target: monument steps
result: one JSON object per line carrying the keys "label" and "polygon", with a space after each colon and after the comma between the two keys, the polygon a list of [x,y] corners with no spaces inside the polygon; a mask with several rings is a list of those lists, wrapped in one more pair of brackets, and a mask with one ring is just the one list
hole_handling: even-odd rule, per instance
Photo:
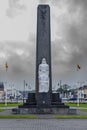
{"label": "monument steps", "polygon": [[60,102],[51,102],[51,105],[64,105],[64,103]]}
{"label": "monument steps", "polygon": [[47,105],[49,104],[43,104],[39,106],[35,103],[31,102],[33,103],[27,102],[29,103],[24,103],[24,104],[19,106],[19,108],[69,108],[69,106],[64,105],[64,103],[60,102],[62,103],[58,102],[52,102],[50,106]]}
{"label": "monument steps", "polygon": [[36,105],[24,105],[26,104],[19,106],[19,108],[37,108]]}

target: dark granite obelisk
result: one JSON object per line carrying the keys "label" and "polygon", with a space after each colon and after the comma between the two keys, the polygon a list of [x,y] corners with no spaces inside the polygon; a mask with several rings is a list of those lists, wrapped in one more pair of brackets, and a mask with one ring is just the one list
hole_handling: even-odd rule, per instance
{"label": "dark granite obelisk", "polygon": [[[20,113],[37,113],[35,114],[41,113],[46,114],[51,113],[64,113],[62,114],[68,113],[68,111],[69,107],[65,105],[61,101],[60,96],[59,98],[59,93],[52,93],[52,82],[51,65],[51,46],[50,23],[50,9],[49,5],[40,5],[38,6],[37,15],[37,36],[36,53],[36,88],[34,93],[28,93],[28,97],[24,103],[23,105],[20,105],[18,111],[19,109]],[[13,112],[15,111],[17,110],[13,110]]]}
{"label": "dark granite obelisk", "polygon": [[[52,87],[52,81],[51,66],[51,51],[50,36],[50,9],[49,5],[40,5],[38,6],[37,17],[37,37],[36,52],[36,90],[37,104],[40,103],[40,105],[44,103],[42,102],[45,102],[47,106],[48,103],[49,105],[51,101]],[[38,77],[39,65],[40,65],[43,58],[45,58],[47,63],[49,66],[49,92],[47,93],[40,93],[39,90],[39,81]]]}

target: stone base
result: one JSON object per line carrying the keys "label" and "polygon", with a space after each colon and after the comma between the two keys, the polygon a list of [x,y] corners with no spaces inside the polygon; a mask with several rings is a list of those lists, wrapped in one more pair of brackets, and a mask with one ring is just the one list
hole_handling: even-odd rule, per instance
{"label": "stone base", "polygon": [[76,109],[71,110],[68,108],[15,108],[17,109],[13,109],[12,112],[14,114],[57,114],[62,115],[73,114],[77,114]]}
{"label": "stone base", "polygon": [[12,112],[17,114],[18,112],[22,114],[68,114],[70,110],[69,111],[69,106],[67,106],[63,103],[62,103],[60,98],[59,97],[59,93],[52,93],[51,98],[50,97],[49,93],[38,93],[38,97],[36,99],[35,94],[36,93],[29,93],[28,95],[28,99],[26,101],[23,105],[18,106],[18,107],[17,111],[16,109],[14,110],[13,108]]}

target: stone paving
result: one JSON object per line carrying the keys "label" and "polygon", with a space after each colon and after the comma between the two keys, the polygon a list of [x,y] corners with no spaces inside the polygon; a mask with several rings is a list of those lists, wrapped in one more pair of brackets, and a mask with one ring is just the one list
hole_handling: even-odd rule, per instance
{"label": "stone paving", "polygon": [[87,130],[87,120],[85,119],[0,119],[0,130]]}

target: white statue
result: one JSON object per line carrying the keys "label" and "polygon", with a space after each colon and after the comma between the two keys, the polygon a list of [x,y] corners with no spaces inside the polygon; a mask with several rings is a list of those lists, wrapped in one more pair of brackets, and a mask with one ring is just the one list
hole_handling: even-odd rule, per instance
{"label": "white statue", "polygon": [[39,66],[39,78],[38,76],[39,80],[39,92],[48,92],[49,90],[49,66],[46,62],[46,59],[44,58],[43,57],[42,62]]}

